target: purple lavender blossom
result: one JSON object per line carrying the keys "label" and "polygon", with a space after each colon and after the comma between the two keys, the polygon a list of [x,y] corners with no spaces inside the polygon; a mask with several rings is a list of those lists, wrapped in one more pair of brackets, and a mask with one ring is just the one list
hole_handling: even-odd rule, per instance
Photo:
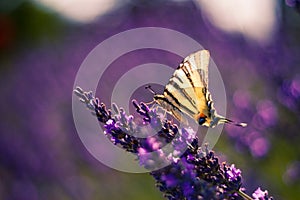
{"label": "purple lavender blossom", "polygon": [[[138,138],[129,134],[128,130],[134,132],[138,130],[138,126],[136,125],[132,116],[128,116],[120,109],[116,105],[112,106],[118,115],[113,115],[111,111],[106,109],[105,105],[97,99],[93,97],[91,92],[84,92],[81,88],[77,88],[75,92],[82,102],[97,116],[99,121],[104,124],[107,136],[117,145],[119,145],[127,151],[138,154],[137,155],[141,165],[148,169],[152,169],[159,159],[159,162],[171,161],[168,166],[151,171],[151,175],[155,178],[157,186],[167,199],[171,200],[184,199],[242,199],[252,199],[248,195],[243,192],[242,183],[241,170],[236,168],[234,164],[228,166],[225,162],[220,165],[218,157],[216,157],[213,151],[209,150],[207,145],[205,150],[198,146],[198,139],[192,129],[186,129],[178,130],[177,126],[168,121],[162,121],[156,111],[148,108],[146,104],[133,101],[133,104],[139,114],[143,117],[145,125],[151,126],[155,128],[161,127],[157,135],[146,138]],[[184,141],[187,147],[182,154],[178,153],[183,149],[179,148],[174,148],[169,152],[160,149],[164,143],[170,142],[173,147],[177,146],[180,141]],[[157,158],[149,157],[149,153],[155,151]],[[254,194],[258,198],[262,197],[259,191]],[[268,193],[263,193],[266,198]],[[123,127],[127,127],[126,131]]]}
{"label": "purple lavender blossom", "polygon": [[267,190],[263,191],[262,191],[260,187],[252,194],[252,195],[255,200],[270,200],[274,198],[270,197],[269,199],[268,195],[268,191]]}
{"label": "purple lavender blossom", "polygon": [[238,180],[241,176],[241,170],[234,167],[236,166],[233,164],[232,164],[229,169],[230,170],[226,171],[226,173],[228,177],[228,178],[230,181],[234,181]]}

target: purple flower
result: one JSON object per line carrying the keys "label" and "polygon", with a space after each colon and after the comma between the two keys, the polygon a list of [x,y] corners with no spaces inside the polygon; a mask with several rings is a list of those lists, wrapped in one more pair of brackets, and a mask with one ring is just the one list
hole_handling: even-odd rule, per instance
{"label": "purple flower", "polygon": [[[221,165],[218,158],[213,151],[209,150],[207,145],[205,149],[201,149],[198,145],[198,139],[195,133],[192,129],[182,128],[180,131],[177,126],[169,121],[160,118],[156,111],[148,108],[146,104],[133,101],[133,104],[139,114],[143,117],[144,123],[141,125],[137,125],[132,116],[127,116],[123,110],[118,108],[117,105],[113,105],[114,114],[106,108],[104,104],[99,102],[99,100],[93,97],[91,93],[85,93],[82,89],[78,88],[74,91],[93,113],[97,116],[99,121],[105,124],[106,134],[116,145],[120,145],[125,150],[136,154],[139,160],[140,165],[152,171],[149,173],[155,178],[157,186],[167,199],[171,200],[184,199],[190,200],[203,199],[251,199],[248,195],[243,192],[242,183],[241,170],[236,168],[234,164],[228,166],[224,161]],[[145,135],[154,129],[158,134],[142,138],[136,136],[136,132],[141,132]],[[260,198],[262,194],[257,190],[255,198]],[[169,145],[168,148],[164,149],[164,145]],[[268,193],[263,193],[265,198]]]}
{"label": "purple flower", "polygon": [[228,177],[229,180],[231,181],[235,181],[241,178],[241,170],[234,167],[236,166],[233,164],[232,164],[229,169],[230,170],[226,171],[226,173]]}
{"label": "purple flower", "polygon": [[269,199],[268,195],[268,191],[267,190],[263,191],[259,188],[261,187],[258,187],[257,189],[252,195],[255,200],[271,200],[274,198],[270,197]]}

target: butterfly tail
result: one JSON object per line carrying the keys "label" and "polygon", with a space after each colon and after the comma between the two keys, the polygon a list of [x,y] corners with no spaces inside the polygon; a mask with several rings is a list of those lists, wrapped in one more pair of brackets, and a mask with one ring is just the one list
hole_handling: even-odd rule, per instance
{"label": "butterfly tail", "polygon": [[222,118],[220,121],[224,123],[232,124],[233,125],[242,127],[246,127],[248,125],[246,123],[242,123],[236,122],[232,120],[226,118]]}

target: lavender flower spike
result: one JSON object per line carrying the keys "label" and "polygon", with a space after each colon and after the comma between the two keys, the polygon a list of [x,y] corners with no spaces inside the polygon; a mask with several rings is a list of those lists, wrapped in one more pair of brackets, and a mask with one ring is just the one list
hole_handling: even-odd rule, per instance
{"label": "lavender flower spike", "polygon": [[[161,119],[154,109],[150,109],[146,104],[133,101],[134,106],[143,119],[143,124],[137,124],[132,116],[127,116],[123,110],[118,108],[116,104],[112,107],[116,114],[112,114],[111,110],[107,110],[105,104],[100,102],[93,96],[91,92],[85,92],[78,86],[74,92],[80,99],[97,117],[100,123],[104,123],[105,133],[111,140],[115,144],[120,146],[127,151],[136,154],[140,164],[147,169],[151,170],[150,174],[154,177],[157,186],[167,199],[174,200],[225,199],[243,199],[252,200],[252,198],[243,192],[241,170],[236,168],[235,165],[228,166],[226,163],[220,163],[218,158],[206,145],[205,150],[198,146],[198,139],[195,133],[192,129],[178,129],[178,126],[164,119]],[[263,192],[259,189],[252,195],[256,199],[272,199],[267,196],[267,192]],[[137,134],[147,136],[147,131],[158,132],[154,137],[153,134],[148,133],[148,137],[137,137]],[[169,164],[162,167],[157,168],[157,163]],[[169,145],[170,149],[164,150],[164,145]]]}

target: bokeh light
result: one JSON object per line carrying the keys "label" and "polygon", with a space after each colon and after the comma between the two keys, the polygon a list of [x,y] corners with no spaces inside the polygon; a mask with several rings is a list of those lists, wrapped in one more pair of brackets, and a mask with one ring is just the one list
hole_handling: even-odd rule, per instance
{"label": "bokeh light", "polygon": [[204,16],[210,23],[226,32],[233,33],[239,33],[245,36],[245,38],[251,41],[255,41],[259,43],[264,44],[269,43],[272,39],[278,28],[279,18],[277,10],[278,8],[277,1],[269,0],[264,1],[256,0],[249,1],[229,0],[225,1],[211,0],[195,0],[195,2],[199,4],[199,8],[203,11]]}
{"label": "bokeh light", "polygon": [[118,0],[65,0],[61,1],[57,0],[35,0],[35,1],[43,6],[43,7],[53,11],[67,18],[76,22],[87,23],[94,21],[98,17],[105,14],[116,7],[125,2],[126,2],[126,0],[122,1]]}

